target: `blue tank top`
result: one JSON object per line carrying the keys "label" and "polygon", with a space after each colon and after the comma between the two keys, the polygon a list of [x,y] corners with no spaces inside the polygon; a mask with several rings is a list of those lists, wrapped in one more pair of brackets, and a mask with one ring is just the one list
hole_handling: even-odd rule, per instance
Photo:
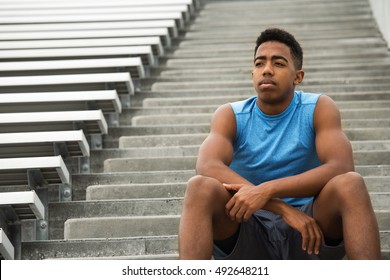
{"label": "blue tank top", "polygon": [[[232,103],[230,104],[234,112],[236,119],[236,136],[234,142],[234,153],[230,168],[252,183],[258,185],[264,182],[272,180],[299,174],[314,168],[320,165],[315,146],[315,133],[313,125],[314,110],[318,99],[320,95],[296,91],[291,103],[281,114],[275,115],[266,115],[259,109],[256,103],[257,97],[252,97],[246,100]],[[294,206],[300,206],[310,201],[314,197],[306,197],[304,198],[283,198],[284,201]]]}

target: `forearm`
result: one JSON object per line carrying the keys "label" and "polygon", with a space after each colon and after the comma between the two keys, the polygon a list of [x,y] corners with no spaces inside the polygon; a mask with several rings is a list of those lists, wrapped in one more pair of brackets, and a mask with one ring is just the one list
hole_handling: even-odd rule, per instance
{"label": "forearm", "polygon": [[197,174],[209,177],[216,179],[222,183],[235,184],[240,184],[253,185],[253,184],[237,173],[231,169],[224,163],[220,161],[213,161],[211,160],[203,162],[199,159],[196,168],[196,172]]}
{"label": "forearm", "polygon": [[353,170],[353,166],[349,165],[333,164],[323,164],[323,165],[303,173],[293,176],[291,176],[266,182],[260,185],[270,198],[298,197],[308,197],[318,195],[322,189],[333,177]]}

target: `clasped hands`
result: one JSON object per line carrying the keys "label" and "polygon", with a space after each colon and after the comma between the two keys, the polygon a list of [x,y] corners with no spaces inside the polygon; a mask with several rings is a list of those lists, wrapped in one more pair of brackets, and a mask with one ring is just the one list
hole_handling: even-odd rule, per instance
{"label": "clasped hands", "polygon": [[[250,185],[240,184],[222,184],[230,193],[234,193],[232,197],[225,206],[226,215],[232,220],[238,222],[248,221],[254,212],[265,207],[268,203],[272,203],[272,197],[268,196],[262,189],[263,188]],[[302,237],[302,250],[307,251],[308,255],[313,253],[318,254],[321,245],[324,241],[324,237],[322,232],[315,219],[300,211],[293,207],[283,203],[282,211],[275,213],[280,215],[287,224],[298,231],[299,231]],[[280,199],[277,203],[281,203]]]}

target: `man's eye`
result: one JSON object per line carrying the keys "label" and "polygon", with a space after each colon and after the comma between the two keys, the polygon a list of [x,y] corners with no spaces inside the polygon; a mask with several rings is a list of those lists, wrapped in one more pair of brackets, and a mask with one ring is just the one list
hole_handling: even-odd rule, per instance
{"label": "man's eye", "polygon": [[264,63],[262,62],[258,62],[254,64],[256,65],[254,66],[258,67],[264,65]]}
{"label": "man's eye", "polygon": [[275,62],[275,65],[278,66],[282,67],[285,66],[284,63],[280,62]]}

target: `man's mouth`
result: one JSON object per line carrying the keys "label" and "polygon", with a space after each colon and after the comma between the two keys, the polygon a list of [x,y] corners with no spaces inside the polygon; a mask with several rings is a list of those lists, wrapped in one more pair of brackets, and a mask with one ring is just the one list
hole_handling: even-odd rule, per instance
{"label": "man's mouth", "polygon": [[265,89],[270,88],[276,86],[276,84],[273,80],[269,79],[264,79],[259,82],[259,87]]}
{"label": "man's mouth", "polygon": [[273,80],[269,79],[264,79],[260,81],[259,85],[276,85],[276,84]]}

